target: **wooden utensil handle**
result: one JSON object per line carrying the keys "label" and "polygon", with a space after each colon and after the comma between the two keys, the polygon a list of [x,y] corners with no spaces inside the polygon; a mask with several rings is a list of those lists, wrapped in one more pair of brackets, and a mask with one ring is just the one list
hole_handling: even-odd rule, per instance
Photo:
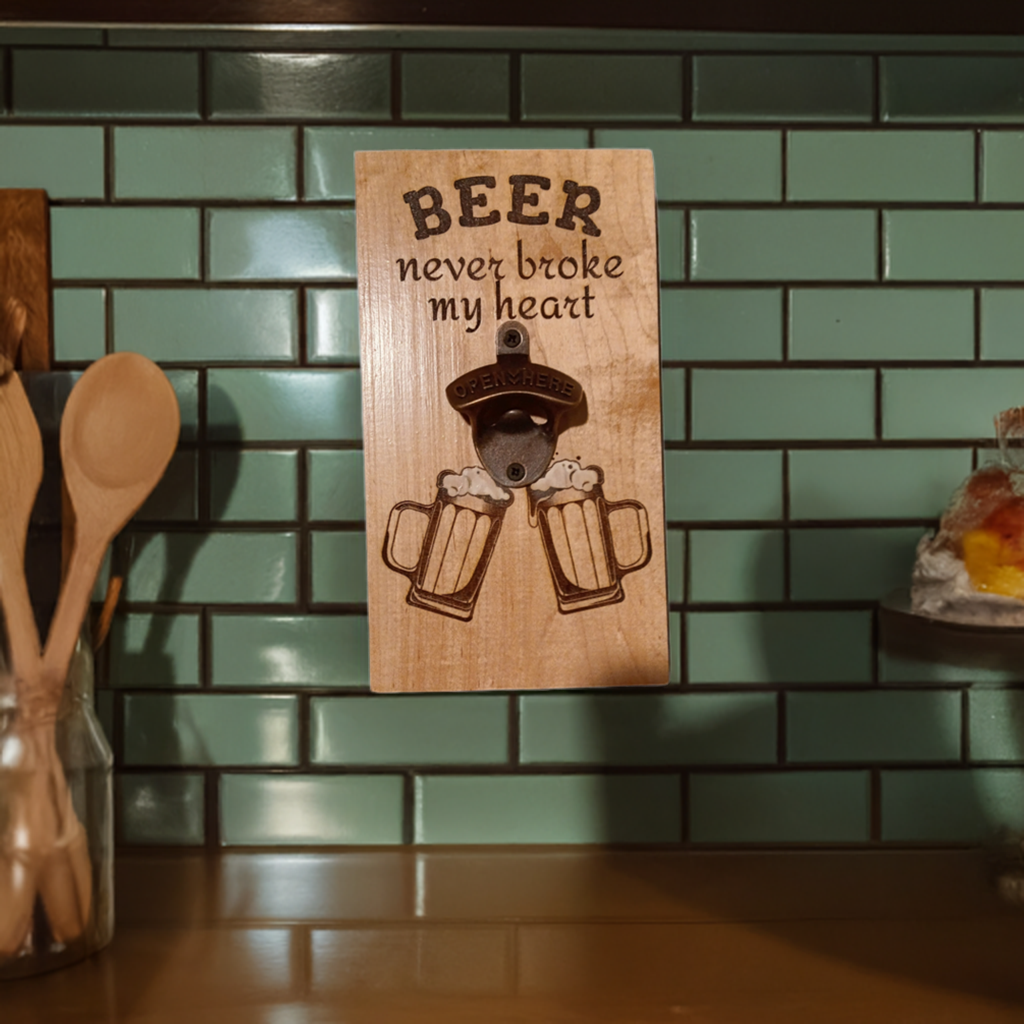
{"label": "wooden utensil handle", "polygon": [[95,538],[84,536],[79,528],[65,580],[60,594],[43,655],[43,674],[54,683],[59,680],[62,688],[90,600],[106,547],[106,538]]}

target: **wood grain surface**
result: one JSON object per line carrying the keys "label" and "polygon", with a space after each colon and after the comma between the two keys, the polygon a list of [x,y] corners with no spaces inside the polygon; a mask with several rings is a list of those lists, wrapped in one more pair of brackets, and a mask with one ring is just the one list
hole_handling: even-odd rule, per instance
{"label": "wood grain surface", "polygon": [[982,854],[969,851],[670,852],[495,848],[200,853],[156,850],[121,855],[117,864],[118,935],[109,949],[68,969],[0,985],[4,1024],[339,1024],[672,1024],[1015,1024],[1024,1018],[1024,915],[996,898]]}
{"label": "wood grain surface", "polygon": [[[652,157],[646,150],[359,152],[356,160],[371,664],[371,685],[377,691],[524,689],[665,684],[668,660],[659,361],[657,249]],[[446,399],[445,388],[462,375],[495,365],[495,332],[510,320],[526,327],[536,390],[566,391],[568,377],[582,385],[585,403],[568,414],[547,473],[531,487],[499,488],[484,474],[469,422]],[[503,375],[480,373],[480,388],[507,397]]]}
{"label": "wood grain surface", "polygon": [[15,298],[27,307],[28,313],[17,366],[28,371],[41,371],[50,369],[52,346],[51,339],[49,229],[49,211],[46,191],[37,189],[0,189],[0,299]]}

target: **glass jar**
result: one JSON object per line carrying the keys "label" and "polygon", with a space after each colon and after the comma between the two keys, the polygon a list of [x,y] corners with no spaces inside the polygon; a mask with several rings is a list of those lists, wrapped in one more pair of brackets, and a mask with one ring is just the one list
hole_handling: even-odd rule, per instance
{"label": "glass jar", "polygon": [[85,630],[72,658],[60,706],[54,716],[27,706],[5,664],[0,665],[0,980],[55,970],[78,961],[109,944],[113,935],[113,756],[94,709],[92,648]]}

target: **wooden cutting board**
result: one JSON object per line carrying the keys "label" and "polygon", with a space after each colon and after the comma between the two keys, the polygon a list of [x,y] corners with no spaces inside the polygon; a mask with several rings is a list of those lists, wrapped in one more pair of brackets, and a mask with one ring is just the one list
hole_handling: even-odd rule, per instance
{"label": "wooden cutting board", "polygon": [[356,154],[358,247],[372,689],[379,691],[533,689],[666,684],[669,670],[663,498],[656,218],[652,156],[647,151],[523,151],[365,152]]}
{"label": "wooden cutting board", "polygon": [[47,192],[36,189],[0,189],[0,309],[7,297],[14,297],[26,305],[28,310],[25,333],[22,338],[18,368],[28,371],[41,371],[50,369],[52,347],[51,343],[49,225],[49,212]]}

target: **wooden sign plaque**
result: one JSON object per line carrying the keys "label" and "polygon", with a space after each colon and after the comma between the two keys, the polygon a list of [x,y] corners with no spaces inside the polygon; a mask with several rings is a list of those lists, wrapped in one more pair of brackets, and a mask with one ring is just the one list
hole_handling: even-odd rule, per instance
{"label": "wooden sign plaque", "polygon": [[663,496],[656,218],[652,156],[647,151],[525,151],[363,152],[356,155],[359,292],[366,490],[371,686],[375,691],[482,690],[665,685],[669,671]]}

